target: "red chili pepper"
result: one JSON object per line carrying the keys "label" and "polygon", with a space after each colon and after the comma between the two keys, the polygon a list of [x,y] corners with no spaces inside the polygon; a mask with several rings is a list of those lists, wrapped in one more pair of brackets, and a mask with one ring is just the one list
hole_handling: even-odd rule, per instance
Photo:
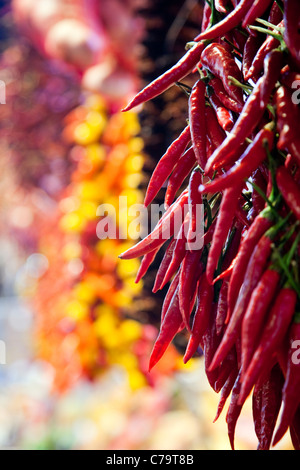
{"label": "red chili pepper", "polygon": [[262,40],[260,35],[250,35],[247,40],[243,51],[242,68],[242,73],[245,81],[249,72],[258,49],[261,45],[262,44]]}
{"label": "red chili pepper", "polygon": [[247,13],[251,5],[253,0],[241,0],[234,10],[227,15],[224,19],[212,27],[207,30],[203,32],[194,39],[197,41],[204,39],[214,39],[222,36],[228,32],[228,31],[232,30],[240,24]]}
{"label": "red chili pepper", "polygon": [[226,421],[228,429],[228,434],[230,443],[232,450],[235,450],[235,433],[236,425],[242,410],[245,399],[242,403],[240,400],[240,391],[241,387],[240,378],[240,372],[237,377],[234,385],[232,391],[230,404],[227,413],[226,417]]}
{"label": "red chili pepper", "polygon": [[241,339],[241,350],[242,376],[246,371],[260,339],[260,334],[263,328],[269,308],[275,297],[281,276],[278,271],[270,267],[263,274],[252,294],[242,322]]}
{"label": "red chili pepper", "polygon": [[234,120],[231,111],[225,107],[223,105],[219,99],[215,94],[213,91],[209,96],[209,100],[216,114],[219,123],[222,128],[225,132],[230,132],[232,129],[234,125]]}
{"label": "red chili pepper", "polygon": [[[280,45],[280,41],[276,38],[270,35],[269,35],[258,50],[254,58],[251,66],[249,70],[245,75],[245,80],[248,81],[254,77],[259,76],[262,71],[264,67],[264,62],[266,57],[273,49],[277,49]],[[276,26],[282,27],[284,23],[280,23]]]}
{"label": "red chili pepper", "polygon": [[123,259],[131,259],[139,257],[144,255],[163,245],[173,234],[175,230],[175,222],[180,214],[182,215],[183,209],[188,200],[188,192],[186,189],[180,196],[174,204],[172,204],[162,217],[152,232],[146,237],[134,246],[130,248],[125,252],[118,256]]}
{"label": "red chili pepper", "polygon": [[168,310],[172,300],[175,292],[178,290],[179,280],[179,276],[180,272],[178,271],[170,284],[168,290],[164,299],[161,311],[161,323],[162,323]]}
{"label": "red chili pepper", "polygon": [[222,250],[227,239],[230,229],[232,226],[238,202],[239,197],[241,193],[241,184],[237,184],[234,187],[226,189],[224,192],[220,206],[219,212],[214,235],[207,259],[206,274],[209,283],[212,284],[214,276]]}
{"label": "red chili pepper", "polygon": [[128,111],[141,104],[153,99],[162,93],[189,74],[198,63],[202,52],[205,46],[205,42],[200,42],[192,47],[176,64],[159,77],[149,84],[134,97],[133,100],[121,111]]}
{"label": "red chili pepper", "polygon": [[146,207],[151,203],[163,185],[166,180],[171,174],[175,164],[182,155],[191,139],[190,130],[189,126],[186,127],[179,136],[169,147],[166,152],[161,158],[158,163],[153,173],[149,182],[145,197],[144,203]]}
{"label": "red chili pepper", "polygon": [[181,263],[185,256],[187,249],[187,240],[186,236],[190,222],[190,214],[188,213],[185,218],[180,230],[176,237],[176,241],[175,246],[173,252],[172,259],[171,259],[163,280],[159,288],[161,289],[169,282],[172,277],[177,271]]}
{"label": "red chili pepper", "polygon": [[185,179],[190,173],[196,163],[194,148],[191,147],[185,152],[175,165],[172,173],[169,179],[165,196],[165,207],[169,207],[173,202],[177,192],[179,191]]}
{"label": "red chili pepper", "polygon": [[146,254],[145,254],[141,262],[135,281],[135,283],[139,283],[142,278],[144,277],[148,270],[150,266],[153,262],[160,248],[161,247],[159,247],[150,252]]}
{"label": "red chili pepper", "polygon": [[[300,112],[297,105],[293,104],[292,97],[291,93],[286,86],[280,86],[276,92],[275,97],[276,110],[277,122],[277,127],[279,134],[279,140],[276,146],[281,150],[286,150],[290,151],[293,147],[291,145],[299,138],[295,124],[300,118]],[[295,156],[298,163],[300,163],[300,157],[298,160],[296,152]]]}
{"label": "red chili pepper", "polygon": [[219,100],[220,100],[224,107],[238,114],[242,112],[243,108],[242,104],[238,103],[226,93],[225,89],[222,82],[219,78],[215,77],[210,79],[209,84],[213,90],[213,91]]}
{"label": "red chili pepper", "polygon": [[264,61],[264,73],[265,79],[263,82],[261,89],[261,106],[266,107],[269,101],[271,95],[280,76],[280,72],[283,64],[283,60],[284,56],[282,51],[278,49],[275,49],[268,53]]}
{"label": "red chili pepper", "polygon": [[170,303],[169,307],[167,311],[161,324],[159,333],[151,353],[149,363],[149,372],[154,367],[161,358],[172,341],[178,332],[182,330],[183,328],[182,318],[179,306],[178,288],[177,288]]}
{"label": "red chili pepper", "polygon": [[288,286],[284,286],[280,291],[269,314],[268,319],[259,344],[243,379],[240,397],[241,400],[245,400],[256,382],[259,376],[268,366],[272,361],[272,357],[282,342],[287,332],[292,320],[295,310],[297,299],[297,295],[295,291]]}
{"label": "red chili pepper", "polygon": [[215,7],[218,12],[226,14],[228,13],[227,7],[228,3],[228,0],[215,0]]}
{"label": "red chili pepper", "polygon": [[257,217],[254,222],[250,227],[242,241],[237,255],[230,281],[228,292],[228,318],[230,317],[237,299],[240,288],[244,279],[245,273],[246,272],[249,260],[257,244],[263,235],[273,224],[273,216],[269,208],[267,208],[261,213]]}
{"label": "red chili pepper", "polygon": [[277,362],[270,372],[256,383],[252,397],[253,419],[254,417],[255,431],[259,442],[257,450],[269,450],[271,445],[273,433],[275,428],[277,418],[280,410],[282,397],[282,390],[284,379],[283,374]]}
{"label": "red chili pepper", "polygon": [[300,220],[300,190],[297,184],[289,173],[284,166],[278,168],[276,175],[276,181],[279,189],[282,195],[284,200],[297,219]]}
{"label": "red chili pepper", "polygon": [[158,291],[161,287],[160,287],[162,283],[171,260],[174,252],[174,249],[176,245],[176,238],[173,238],[166,250],[163,258],[157,271],[153,288],[152,292],[154,293]]}
{"label": "red chili pepper", "polygon": [[300,40],[299,27],[300,23],[299,4],[298,0],[284,0],[284,25],[285,23],[284,38],[285,42],[294,61],[299,69],[300,63]]}
{"label": "red chili pepper", "polygon": [[206,123],[207,131],[207,138],[211,141],[213,148],[217,148],[224,141],[226,137],[226,133],[222,128],[219,123],[215,112],[211,107],[207,106],[206,105],[205,114]]}
{"label": "red chili pepper", "polygon": [[214,292],[213,288],[207,281],[206,276],[202,276],[198,287],[197,296],[197,306],[193,321],[193,323],[189,340],[183,360],[184,363],[187,363],[195,353],[197,350],[204,334],[208,326],[211,311],[211,307],[213,300]]}
{"label": "red chili pepper", "polygon": [[268,22],[274,25],[276,25],[280,23],[283,19],[283,15],[281,10],[278,5],[276,1],[274,1],[270,11],[270,13],[268,18]]}
{"label": "red chili pepper", "polygon": [[242,322],[253,291],[257,285],[266,267],[271,251],[271,247],[273,238],[277,232],[276,228],[272,228],[263,235],[259,241],[250,259],[239,294],[235,307],[231,316],[220,345],[211,364],[211,369],[217,367],[224,359],[235,343],[240,334]]}
{"label": "red chili pepper", "polygon": [[299,353],[297,356],[297,347],[299,351],[300,337],[300,323],[293,322],[289,334],[290,346],[285,381],[283,389],[283,408],[279,425],[274,438],[273,445],[276,445],[282,438],[291,424],[300,403],[300,396],[299,392],[300,388],[300,366]]}
{"label": "red chili pepper", "polygon": [[242,89],[232,84],[229,76],[231,76],[240,82],[242,81],[242,74],[234,58],[223,45],[216,43],[210,43],[204,50],[201,55],[201,60],[202,66],[209,70],[214,75],[218,77],[222,82],[227,94],[233,98],[238,103],[243,106],[244,103],[243,98],[243,93]]}
{"label": "red chili pepper", "polygon": [[243,21],[242,25],[245,29],[248,25],[252,25],[255,21],[256,19],[261,17],[265,12],[271,3],[272,0],[255,0],[253,4],[247,13],[246,16]]}
{"label": "red chili pepper", "polygon": [[191,135],[192,142],[196,160],[201,168],[204,168],[207,159],[206,154],[206,137],[207,131],[206,132],[205,114],[205,94],[206,88],[204,83],[202,80],[198,80],[193,87],[189,99],[189,120]]}
{"label": "red chili pepper", "polygon": [[196,250],[191,252],[187,251],[181,265],[179,283],[179,288],[178,293],[180,310],[182,315],[182,319],[185,325],[188,330],[190,329],[189,321],[190,313],[190,303],[192,298],[193,292],[193,282],[196,278],[198,280],[202,272],[202,265],[200,265],[200,259],[202,254],[202,250]]}
{"label": "red chili pepper", "polygon": [[248,146],[246,150],[237,161],[233,167],[232,167],[225,173],[211,182],[205,185],[201,185],[199,189],[201,193],[214,193],[225,190],[239,184],[251,176],[252,172],[267,158],[267,147],[271,150],[273,146],[274,134],[269,128],[263,128],[257,135],[252,143]]}
{"label": "red chili pepper", "polygon": [[201,27],[201,32],[203,32],[209,27],[211,19],[211,9],[208,3],[206,1],[203,10],[203,15]]}
{"label": "red chili pepper", "polygon": [[236,122],[234,127],[221,146],[217,149],[215,151],[209,159],[205,168],[205,172],[208,174],[213,170],[217,169],[223,166],[227,166],[230,162],[234,161],[239,155],[246,140],[259,123],[264,113],[264,108],[261,107],[260,99],[261,89],[263,85],[264,77],[262,77],[255,86],[252,93],[248,98],[244,106],[243,111]]}
{"label": "red chili pepper", "polygon": [[[263,194],[266,194],[267,186],[265,179],[261,171],[260,167],[254,171],[251,176],[252,182],[254,183],[256,187],[260,189]],[[265,200],[257,190],[257,189],[253,187],[252,192],[252,202],[254,210],[255,210],[256,214],[258,214],[264,209],[265,205]]]}
{"label": "red chili pepper", "polygon": [[187,242],[191,251],[192,246],[195,242],[197,234],[197,230],[200,222],[202,225],[202,220],[198,220],[202,213],[202,197],[199,192],[198,188],[202,181],[202,175],[199,169],[195,169],[192,173],[189,181],[188,192],[189,196],[188,200],[189,206],[190,222],[188,231],[187,236]]}
{"label": "red chili pepper", "polygon": [[217,421],[221,414],[223,410],[227,400],[232,390],[237,378],[238,374],[238,370],[237,368],[233,368],[230,374],[221,391],[221,395],[219,401],[216,415],[213,421],[214,424]]}

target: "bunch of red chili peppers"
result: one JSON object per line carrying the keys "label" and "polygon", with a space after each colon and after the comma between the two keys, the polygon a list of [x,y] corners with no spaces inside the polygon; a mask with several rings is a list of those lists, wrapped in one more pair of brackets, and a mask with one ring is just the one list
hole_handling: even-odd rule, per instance
{"label": "bunch of red chili peppers", "polygon": [[[143,89],[123,111],[128,110],[155,97],[174,85],[180,86],[188,96],[188,118],[186,127],[161,158],[150,180],[144,203],[149,206],[166,182],[165,204],[167,209],[155,229],[135,246],[121,255],[124,260],[142,256],[141,269],[143,276],[162,246],[169,242],[155,280],[154,292],[169,284],[161,315],[161,327],[150,358],[150,370],[159,360],[175,336],[185,328],[189,338],[184,358],[185,363],[200,350],[204,356],[206,374],[211,387],[221,395],[216,420],[230,397],[226,418],[230,442],[233,449],[236,424],[247,397],[252,394],[253,418],[259,449],[265,450],[278,443],[289,429],[293,446],[300,450],[300,279],[299,275],[300,169],[300,111],[297,93],[300,77],[300,12],[298,0],[206,0],[200,34],[187,45],[187,52],[177,64]],[[200,203],[204,208],[204,232],[202,249],[194,249],[191,243],[196,228],[196,208]],[[180,230],[166,234],[164,227],[173,220],[188,205]],[[181,81],[192,76],[193,86]]]}

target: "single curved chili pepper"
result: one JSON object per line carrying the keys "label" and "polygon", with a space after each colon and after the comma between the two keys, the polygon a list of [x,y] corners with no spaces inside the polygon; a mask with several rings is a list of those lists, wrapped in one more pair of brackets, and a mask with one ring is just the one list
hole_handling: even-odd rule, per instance
{"label": "single curved chili pepper", "polygon": [[292,98],[292,94],[287,87],[282,85],[277,90],[275,94],[275,99],[277,122],[277,127],[279,134],[279,140],[276,146],[281,150],[289,149],[290,144],[296,139],[298,138],[297,127],[296,129],[295,124],[300,118],[300,112],[297,106],[293,104]]}
{"label": "single curved chili pepper", "polygon": [[176,238],[173,238],[166,250],[162,260],[156,274],[155,280],[152,292],[154,293],[158,291],[161,287],[160,287],[162,283],[171,260],[174,252],[174,249],[176,245]]}
{"label": "single curved chili pepper", "polygon": [[207,1],[205,4],[203,10],[203,14],[201,28],[201,32],[203,32],[210,26],[211,16],[211,9]]}
{"label": "single curved chili pepper", "polygon": [[242,376],[246,371],[260,339],[260,334],[263,328],[269,308],[275,297],[281,276],[278,271],[269,267],[263,274],[252,294],[242,322],[241,337],[241,360]]}
{"label": "single curved chili pepper", "polygon": [[279,425],[273,441],[273,445],[276,445],[282,438],[291,424],[294,416],[300,404],[300,396],[299,392],[300,388],[300,363],[295,346],[296,343],[299,349],[300,339],[300,323],[293,322],[289,334],[290,346],[285,381],[283,389],[283,408]]}
{"label": "single curved chili pepper", "polygon": [[[249,70],[245,75],[245,80],[248,81],[254,77],[258,77],[263,70],[265,58],[273,49],[277,49],[280,45],[280,41],[276,38],[272,36],[268,36],[261,46],[258,50],[254,58],[251,66]],[[282,27],[284,23],[280,22],[277,26]]]}
{"label": "single curved chili pepper", "polygon": [[280,291],[275,300],[270,312],[259,344],[243,379],[240,397],[241,401],[246,399],[261,373],[272,361],[272,357],[283,340],[291,323],[295,310],[297,299],[297,293],[286,284]]}
{"label": "single curved chili pepper", "polygon": [[188,192],[186,189],[176,201],[164,214],[156,226],[150,234],[134,246],[129,248],[126,252],[122,253],[118,258],[125,259],[131,259],[142,256],[161,246],[174,234],[175,228],[175,222],[182,214],[184,207],[188,200]]}
{"label": "single curved chili pepper", "polygon": [[161,324],[159,333],[151,353],[149,361],[149,372],[154,367],[161,358],[172,341],[178,332],[180,332],[183,328],[182,317],[180,311],[179,305],[178,288],[177,288],[170,303],[169,307],[167,311]]}
{"label": "single curved chili pepper", "polygon": [[261,171],[260,167],[259,167],[252,173],[251,178],[252,181],[255,186],[252,190],[252,200],[253,208],[255,209],[256,213],[257,214],[258,214],[264,209],[265,205],[265,200],[257,190],[256,188],[259,188],[263,194],[266,194],[267,185],[264,177]]}
{"label": "single curved chili pepper", "polygon": [[226,137],[226,133],[222,128],[219,123],[215,112],[211,107],[207,106],[206,105],[205,114],[206,123],[207,131],[207,137],[211,142],[214,149],[218,147],[224,141]]}
{"label": "single curved chili pepper", "polygon": [[153,251],[146,254],[144,256],[141,262],[135,281],[135,283],[139,283],[142,278],[144,277],[148,270],[150,266],[153,262],[160,248],[160,246],[153,250]]}
{"label": "single curved chili pepper", "polygon": [[194,150],[192,147],[186,151],[178,161],[175,166],[173,171],[169,179],[165,195],[165,207],[169,207],[173,202],[177,192],[179,191],[185,179],[189,174],[193,168],[196,164],[196,160]]}
{"label": "single curved chili pepper", "polygon": [[122,110],[123,112],[128,111],[141,104],[153,99],[162,93],[189,74],[197,64],[199,62],[200,56],[205,46],[205,42],[200,42],[189,49],[186,53],[176,64],[148,85],[136,95],[126,107]]}
{"label": "single curved chili pepper", "polygon": [[273,224],[273,215],[269,208],[267,208],[258,215],[254,222],[250,227],[242,241],[235,261],[228,290],[228,318],[230,317],[235,305],[241,285],[242,285],[249,260],[257,244],[263,235]]}
{"label": "single curved chili pepper", "polygon": [[164,278],[159,287],[161,289],[167,284],[178,269],[186,253],[187,249],[187,239],[186,237],[188,230],[190,222],[190,214],[188,213],[185,218],[180,230],[176,238],[176,242],[174,247],[173,254],[166,272]]}
{"label": "single curved chili pepper", "polygon": [[169,147],[166,152],[161,158],[158,163],[150,179],[146,193],[144,203],[146,207],[151,203],[159,191],[162,187],[166,180],[171,174],[176,163],[182,155],[191,139],[190,130],[189,126],[186,127],[179,136]]}
{"label": "single curved chili pepper", "polygon": [[221,253],[228,236],[230,229],[232,226],[241,190],[241,184],[235,184],[237,185],[225,190],[222,199],[212,242],[207,259],[206,274],[209,283],[213,283],[214,274],[218,264]]}
{"label": "single curved chili pepper", "polygon": [[213,90],[214,93],[221,102],[225,108],[226,108],[238,114],[242,112],[243,108],[242,104],[238,103],[231,97],[227,94],[222,82],[219,78],[215,77],[211,78],[210,79],[209,84]]}
{"label": "single curved chili pepper", "polygon": [[295,414],[292,422],[290,426],[290,432],[292,443],[294,447],[295,450],[300,450],[300,406],[299,406]]}
{"label": "single curved chili pepper", "polygon": [[262,85],[261,90],[261,94],[260,98],[262,107],[266,107],[277,82],[280,76],[280,72],[283,64],[283,58],[284,56],[282,51],[278,49],[275,49],[268,53],[264,61],[264,71],[265,79]]}
{"label": "single curved chili pepper", "polygon": [[296,0],[284,0],[284,22],[285,26],[284,35],[284,39],[289,51],[297,66],[299,69],[300,63],[300,41],[299,26],[300,22],[299,7],[299,2]]}
{"label": "single curved chili pepper", "polygon": [[195,42],[203,39],[214,39],[222,36],[240,24],[248,11],[251,5],[253,0],[241,0],[234,10],[227,15],[224,19],[212,27],[203,32],[195,38]]}
{"label": "single curved chili pepper", "polygon": [[229,12],[227,10],[228,0],[215,0],[215,7],[218,12],[226,14]]}
{"label": "single curved chili pepper", "polygon": [[267,147],[271,150],[273,146],[274,136],[273,131],[268,128],[263,128],[257,135],[252,143],[248,146],[246,150],[237,161],[234,166],[230,168],[227,172],[205,185],[201,185],[199,189],[201,193],[215,193],[233,187],[251,176],[252,172],[267,158]]}
{"label": "single curved chili pepper", "polygon": [[246,16],[243,21],[242,25],[245,29],[248,26],[253,24],[257,18],[260,18],[265,12],[268,8],[271,3],[272,0],[255,0],[253,4],[247,13]]}
{"label": "single curved chili pepper", "polygon": [[192,142],[196,160],[200,167],[200,168],[204,168],[207,159],[206,154],[206,138],[207,130],[206,132],[205,113],[205,94],[206,88],[204,83],[202,80],[198,80],[194,85],[191,92],[189,99],[189,120],[191,135]]}
{"label": "single curved chili pepper", "polygon": [[187,363],[193,356],[197,350],[204,334],[208,326],[213,298],[214,294],[213,288],[207,281],[206,276],[202,276],[198,286],[197,297],[197,306],[192,325],[190,337],[188,342],[183,360],[184,363]]}
{"label": "single curved chili pepper", "polygon": [[214,92],[212,92],[209,96],[209,100],[216,114],[219,123],[222,128],[225,132],[230,132],[232,129],[234,125],[234,120],[231,111],[224,106]]}
{"label": "single curved chili pepper", "polygon": [[276,176],[276,181],[279,189],[282,195],[284,200],[297,219],[300,220],[300,190],[297,184],[289,173],[283,165],[277,169]]}
{"label": "single curved chili pepper", "polygon": [[261,89],[263,85],[264,77],[262,77],[255,86],[252,93],[248,98],[244,106],[243,111],[236,122],[231,132],[219,148],[215,150],[211,157],[209,158],[205,168],[205,173],[209,174],[211,171],[227,165],[236,159],[236,158],[240,153],[247,137],[251,134],[260,121],[264,113],[264,108],[261,107],[260,99]]}
{"label": "single curved chili pepper", "polygon": [[242,66],[242,73],[245,81],[251,67],[256,54],[259,47],[261,47],[262,41],[261,36],[259,35],[253,36],[255,35],[250,35],[247,40],[243,51]]}
{"label": "single curved chili pepper", "polygon": [[227,400],[232,390],[237,378],[238,374],[238,370],[237,368],[233,368],[230,374],[221,391],[221,395],[219,401],[216,415],[213,421],[214,424],[217,421],[221,414],[223,410]]}
{"label": "single curved chili pepper", "polygon": [[202,213],[202,197],[199,192],[199,182],[202,182],[203,179],[200,170],[196,168],[192,173],[189,181],[188,192],[189,197],[188,200],[189,207],[190,221],[189,227],[187,235],[187,243],[191,250],[196,238],[197,234],[197,230],[201,221],[198,220]]}
{"label": "single curved chili pepper", "polygon": [[235,342],[240,335],[242,322],[248,305],[253,291],[260,280],[265,269],[272,250],[271,247],[273,239],[277,233],[277,229],[276,226],[267,231],[260,239],[249,261],[244,278],[235,307],[231,316],[220,345],[211,364],[212,369],[222,362],[235,343]]}
{"label": "single curved chili pepper", "polygon": [[190,303],[192,298],[193,292],[193,282],[196,278],[198,280],[203,271],[200,269],[199,264],[202,253],[202,250],[196,250],[191,252],[187,251],[181,265],[179,281],[179,287],[178,291],[179,303],[180,310],[182,315],[182,319],[188,331],[190,328],[189,320],[190,314]]}
{"label": "single curved chili pepper", "polygon": [[271,445],[273,433],[275,428],[277,418],[280,410],[282,397],[282,390],[284,379],[282,372],[277,362],[270,372],[264,377],[257,382],[254,388],[252,397],[253,419],[254,417],[255,431],[259,442],[257,450],[269,450]]}
{"label": "single curved chili pepper", "polygon": [[232,450],[235,450],[235,433],[236,425],[242,410],[245,400],[241,403],[239,399],[240,397],[241,382],[240,384],[240,372],[237,377],[234,385],[232,391],[230,404],[227,413],[226,417],[226,421],[228,429],[228,434],[230,443]]}
{"label": "single curved chili pepper", "polygon": [[214,75],[218,77],[222,82],[226,92],[230,96],[238,103],[243,106],[244,103],[243,98],[243,90],[231,83],[230,76],[231,76],[240,82],[242,81],[242,74],[234,58],[222,44],[216,43],[210,43],[204,50],[201,55],[201,60],[202,66],[209,70]]}

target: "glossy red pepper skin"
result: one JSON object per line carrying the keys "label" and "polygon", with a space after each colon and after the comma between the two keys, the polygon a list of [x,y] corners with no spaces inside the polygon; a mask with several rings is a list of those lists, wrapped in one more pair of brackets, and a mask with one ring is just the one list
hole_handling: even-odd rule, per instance
{"label": "glossy red pepper skin", "polygon": [[167,187],[165,195],[165,207],[168,208],[173,202],[184,181],[188,176],[196,164],[196,159],[194,150],[193,146],[185,152],[175,165],[172,173],[168,181]]}
{"label": "glossy red pepper skin", "polygon": [[229,170],[206,185],[201,185],[200,192],[205,193],[214,193],[225,190],[232,187],[249,178],[254,170],[258,168],[263,161],[267,158],[267,147],[272,151],[274,139],[274,133],[272,130],[265,128],[259,132],[252,143],[248,146],[246,150],[237,161],[234,166],[229,169]]}
{"label": "glossy red pepper skin", "polygon": [[191,134],[191,138],[196,160],[202,170],[205,166],[207,158],[206,153],[206,138],[207,130],[206,132],[205,111],[205,96],[206,88],[204,82],[199,79],[194,85],[191,92],[189,99],[189,121]]}
{"label": "glossy red pepper skin", "polygon": [[226,417],[226,421],[228,429],[228,434],[231,447],[232,450],[235,450],[235,433],[236,425],[242,410],[244,403],[240,401],[240,393],[241,387],[240,376],[240,372],[237,377],[234,385],[232,391],[230,404],[227,413]]}
{"label": "glossy red pepper skin", "polygon": [[269,373],[261,378],[256,384],[253,391],[252,400],[253,416],[256,434],[258,438],[258,445],[257,450],[269,450],[271,446],[273,435],[280,409],[282,400],[282,389],[284,381],[284,377],[278,363],[276,363]]}
{"label": "glossy red pepper skin", "polygon": [[189,245],[189,249],[192,250],[197,236],[197,230],[200,223],[204,225],[202,221],[197,219],[202,215],[202,207],[203,202],[202,197],[198,189],[203,179],[202,175],[199,169],[197,169],[192,172],[189,182],[188,191],[188,200],[190,219],[189,227],[187,235],[187,244]]}
{"label": "glossy red pepper skin", "polygon": [[165,182],[172,172],[175,164],[184,152],[191,139],[190,130],[189,126],[186,127],[179,136],[169,147],[166,152],[161,158],[158,163],[150,179],[146,193],[144,203],[146,207],[151,203]]}
{"label": "glossy red pepper skin", "polygon": [[279,133],[279,140],[276,146],[281,150],[287,150],[293,154],[298,164],[300,163],[300,151],[298,156],[296,143],[299,138],[297,131],[297,127],[293,124],[300,119],[300,112],[297,106],[292,102],[292,94],[286,86],[282,85],[278,89],[275,94],[275,99],[277,123],[277,129]]}
{"label": "glossy red pepper skin", "polygon": [[300,220],[300,191],[299,187],[285,167],[286,166],[282,166],[278,168],[276,175],[276,181],[279,189],[282,195],[284,200],[297,219]]}
{"label": "glossy red pepper skin", "polygon": [[227,14],[228,11],[227,10],[228,0],[215,0],[215,7],[218,12],[222,13]]}
{"label": "glossy red pepper skin", "polygon": [[[254,58],[248,73],[246,73],[244,78],[245,78],[246,82],[254,77],[259,77],[264,67],[264,63],[265,59],[270,52],[280,46],[279,40],[272,36],[268,36],[257,52]],[[281,23],[278,26],[280,27],[284,25]]]}
{"label": "glossy red pepper skin", "polygon": [[259,376],[268,366],[272,361],[272,357],[280,346],[290,326],[295,310],[297,299],[297,295],[295,291],[288,287],[283,287],[278,294],[270,311],[261,339],[249,366],[243,379],[241,394],[241,400],[246,399]]}
{"label": "glossy red pepper skin", "polygon": [[250,35],[247,40],[243,51],[242,68],[242,72],[244,80],[246,80],[246,78],[252,65],[254,59],[258,49],[261,47],[262,41],[261,37],[259,35],[253,36],[255,35]]}
{"label": "glossy red pepper skin", "polygon": [[176,247],[176,240],[174,237],[169,244],[166,250],[157,272],[152,292],[154,293],[158,291],[160,289],[171,260],[173,256],[175,245]]}
{"label": "glossy red pepper skin", "polygon": [[278,271],[268,268],[263,274],[252,294],[245,314],[242,322],[241,339],[241,359],[242,375],[244,374],[248,367],[260,339],[260,335],[263,329],[270,306],[275,298],[281,277]]}
{"label": "glossy red pepper skin", "polygon": [[222,36],[240,24],[248,11],[251,5],[253,0],[241,0],[234,10],[227,15],[224,19],[211,28],[210,28],[203,32],[195,38],[195,41],[206,39],[214,39]]}
{"label": "glossy red pepper skin", "polygon": [[267,9],[271,3],[273,1],[271,0],[255,0],[245,17],[242,24],[244,28],[254,23],[257,18],[260,18]]}
{"label": "glossy red pepper skin", "polygon": [[191,252],[187,251],[182,263],[180,271],[179,286],[178,294],[179,300],[179,305],[182,316],[182,319],[185,325],[188,330],[190,329],[190,304],[194,290],[193,291],[193,286],[195,279],[198,280],[202,272],[200,261],[202,250],[196,250]]}
{"label": "glossy red pepper skin", "polygon": [[212,92],[209,96],[209,100],[216,114],[219,123],[222,128],[225,132],[230,132],[232,129],[234,125],[234,120],[231,111],[224,106],[216,95]]}
{"label": "glossy red pepper skin", "polygon": [[297,354],[297,346],[299,351],[300,339],[300,323],[293,322],[289,335],[290,348],[288,355],[287,370],[283,390],[283,408],[279,425],[274,438],[273,445],[276,445],[282,438],[292,423],[293,419],[300,404],[300,396],[299,392],[300,388],[300,361],[299,354]]}
{"label": "glossy red pepper skin", "polygon": [[190,73],[199,61],[202,52],[206,44],[200,42],[189,49],[186,53],[176,64],[159,77],[152,82],[139,92],[123,110],[124,111],[128,111],[139,105],[148,101],[158,96]]}
{"label": "glossy red pepper skin", "polygon": [[180,272],[178,271],[172,280],[170,284],[163,303],[161,313],[161,323],[162,323],[168,310],[172,300],[175,292],[178,290],[179,280],[179,276]]}
{"label": "glossy red pepper skin", "polygon": [[238,114],[242,112],[243,108],[243,104],[236,102],[232,97],[227,94],[222,82],[218,77],[215,77],[210,79],[209,84],[213,90],[214,93],[223,105],[226,108]]}
{"label": "glossy red pepper skin", "polygon": [[150,266],[153,262],[160,248],[161,247],[159,247],[154,250],[153,251],[146,254],[144,256],[141,262],[135,281],[135,283],[137,283],[144,277],[148,270]]}
{"label": "glossy red pepper skin", "polygon": [[226,91],[235,101],[241,105],[244,105],[243,97],[243,93],[242,89],[232,84],[230,80],[230,76],[241,82],[242,80],[242,74],[233,57],[224,46],[218,43],[210,43],[204,50],[201,55],[201,60],[202,66],[209,70],[212,74],[216,76],[221,80]]}
{"label": "glossy red pepper skin", "polygon": [[269,101],[271,95],[273,91],[280,76],[281,70],[283,65],[284,55],[282,51],[278,49],[275,49],[268,53],[264,61],[264,76],[266,77],[262,85],[261,90],[261,94],[260,98],[262,107],[266,107]]}

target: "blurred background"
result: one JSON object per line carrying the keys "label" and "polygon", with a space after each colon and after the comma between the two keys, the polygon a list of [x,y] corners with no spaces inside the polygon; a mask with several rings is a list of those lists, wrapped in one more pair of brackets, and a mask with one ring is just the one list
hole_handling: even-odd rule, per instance
{"label": "blurred background", "polygon": [[[127,196],[129,204],[142,203],[149,176],[164,151],[184,126],[187,115],[186,96],[176,86],[140,109],[122,114],[121,109],[140,88],[172,65],[182,56],[185,44],[199,32],[203,9],[201,0],[1,0],[0,5],[0,75],[1,93],[0,116],[0,332],[1,348],[0,381],[0,449],[194,450],[199,449],[229,449],[224,411],[217,422],[213,423],[219,399],[208,385],[201,357],[184,366],[181,358],[186,342],[184,334],[178,337],[152,372],[148,374],[148,359],[158,331],[161,306],[166,290],[153,295],[151,291],[161,253],[141,282],[135,283],[140,261],[120,262],[117,256],[136,241],[128,239],[100,240],[97,210],[100,204],[112,204],[118,212],[119,196]],[[247,403],[237,426],[237,449],[256,449],[256,440],[252,424],[251,403]],[[117,220],[118,232],[127,229],[128,220],[119,213]],[[286,437],[278,448],[290,448]]]}

